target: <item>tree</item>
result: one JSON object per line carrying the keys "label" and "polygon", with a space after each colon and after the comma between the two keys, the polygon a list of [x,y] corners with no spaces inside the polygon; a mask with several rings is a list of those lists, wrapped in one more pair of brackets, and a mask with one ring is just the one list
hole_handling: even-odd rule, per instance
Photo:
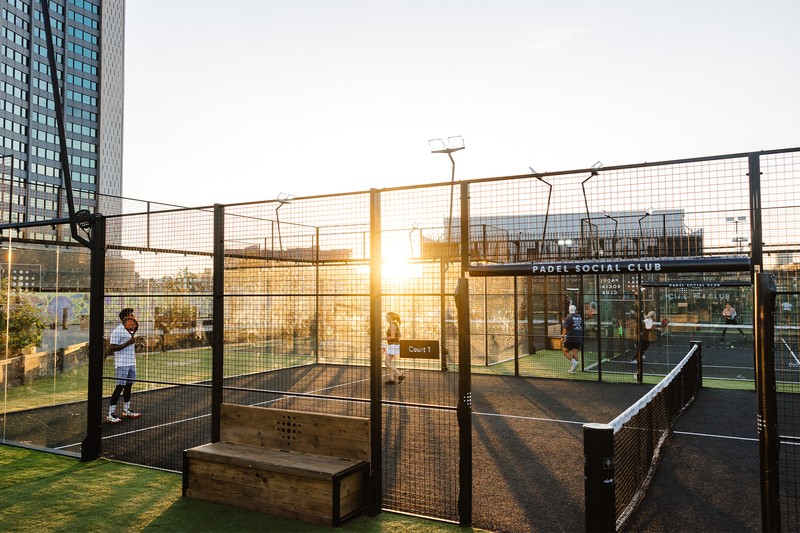
{"label": "tree", "polygon": [[[42,338],[42,331],[47,327],[42,314],[31,302],[17,294],[11,297],[8,309],[4,304],[0,309],[0,353],[3,353],[5,358],[17,355],[25,347],[38,345]],[[3,299],[3,303],[7,302],[6,291],[2,290],[0,294]],[[0,281],[5,290],[6,285],[5,281]]]}

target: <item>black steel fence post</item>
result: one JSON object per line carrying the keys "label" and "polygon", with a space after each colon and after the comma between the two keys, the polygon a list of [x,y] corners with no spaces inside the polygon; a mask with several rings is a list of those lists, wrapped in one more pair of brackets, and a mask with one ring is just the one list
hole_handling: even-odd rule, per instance
{"label": "black steel fence post", "polygon": [[224,239],[225,205],[215,204],[214,209],[214,240],[212,304],[213,323],[212,328],[212,368],[211,393],[212,399],[211,438],[212,442],[218,442],[220,438],[221,405],[223,401],[223,388],[224,366],[223,356],[224,348],[224,278],[225,248]]}
{"label": "black steel fence post", "polygon": [[461,273],[456,289],[456,301],[458,313],[458,338],[459,346],[458,365],[459,371],[457,417],[459,428],[459,496],[458,500],[459,522],[463,527],[472,525],[473,483],[472,458],[471,389],[471,349],[469,295],[469,281],[465,276],[469,266],[470,233],[469,198],[469,184],[462,183],[460,189],[460,239]]}
{"label": "black steel fence post", "polygon": [[761,213],[761,184],[760,155],[757,153],[751,153],[748,157],[748,169],[750,200],[750,206],[751,248],[751,260],[753,272],[759,272],[760,268],[763,264],[763,239]]}
{"label": "black steel fence post", "polygon": [[614,449],[614,434],[612,425],[599,423],[589,423],[583,426],[585,488],[585,525],[588,532],[604,532],[616,530],[615,484]]}
{"label": "black steel fence post", "polygon": [[472,490],[473,484],[472,473],[472,435],[471,412],[471,342],[469,330],[470,317],[469,310],[469,280],[463,277],[458,280],[456,290],[456,303],[458,314],[458,326],[459,352],[458,356],[459,374],[457,416],[459,431],[459,493],[458,500],[459,522],[461,526],[470,526],[472,522]]}
{"label": "black steel fence post", "polygon": [[382,347],[382,276],[381,269],[382,257],[381,234],[381,201],[380,192],[373,188],[370,192],[370,352],[370,417],[371,435],[370,478],[371,486],[368,513],[373,516],[381,512],[383,495],[382,476],[382,452],[383,448],[382,437]]}
{"label": "black steel fence post", "polygon": [[758,404],[758,420],[760,483],[762,515],[762,530],[767,531],[780,531],[779,478],[779,442],[774,349],[775,303],[777,290],[773,276],[767,273],[756,273],[756,280],[754,330],[755,358],[755,373]]}
{"label": "black steel fence post", "polygon": [[87,394],[87,433],[81,448],[81,461],[90,461],[99,458],[101,453],[102,425],[102,402],[103,380],[104,345],[103,335],[104,331],[105,277],[106,218],[96,217],[92,227],[92,237],[90,273],[90,303],[89,356]]}

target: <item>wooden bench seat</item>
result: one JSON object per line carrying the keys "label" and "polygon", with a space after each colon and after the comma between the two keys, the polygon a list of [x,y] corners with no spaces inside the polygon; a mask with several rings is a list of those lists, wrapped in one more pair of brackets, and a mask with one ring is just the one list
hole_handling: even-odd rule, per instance
{"label": "wooden bench seat", "polygon": [[183,494],[187,496],[269,513],[288,518],[332,526],[336,526],[366,509],[369,474],[369,419],[256,407],[222,404],[221,441],[192,448],[184,452]]}

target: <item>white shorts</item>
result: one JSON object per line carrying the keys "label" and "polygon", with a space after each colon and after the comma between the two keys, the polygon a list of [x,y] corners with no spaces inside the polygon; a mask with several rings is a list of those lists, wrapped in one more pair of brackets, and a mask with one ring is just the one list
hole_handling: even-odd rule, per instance
{"label": "white shorts", "polygon": [[386,353],[391,356],[399,356],[400,351],[400,347],[399,344],[388,344]]}

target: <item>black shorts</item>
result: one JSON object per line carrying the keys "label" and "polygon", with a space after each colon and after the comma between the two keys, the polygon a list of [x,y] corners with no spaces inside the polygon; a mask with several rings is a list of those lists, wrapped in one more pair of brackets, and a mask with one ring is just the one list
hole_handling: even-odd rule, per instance
{"label": "black shorts", "polygon": [[569,350],[574,349],[580,349],[581,347],[582,342],[580,341],[571,340],[567,340],[564,344],[564,348]]}

